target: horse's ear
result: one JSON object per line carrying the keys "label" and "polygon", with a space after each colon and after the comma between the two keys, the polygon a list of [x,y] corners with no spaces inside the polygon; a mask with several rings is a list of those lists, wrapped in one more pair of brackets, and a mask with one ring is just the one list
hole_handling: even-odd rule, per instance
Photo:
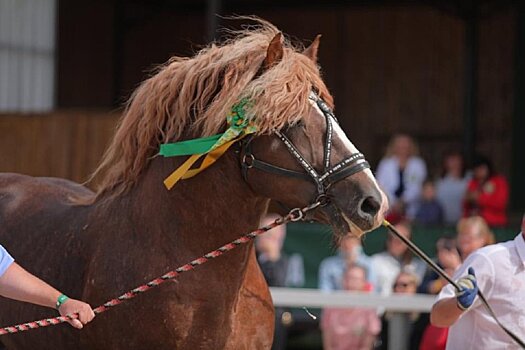
{"label": "horse's ear", "polygon": [[283,38],[281,33],[279,31],[274,37],[271,41],[268,47],[267,52],[263,65],[264,69],[268,69],[279,62],[283,56]]}
{"label": "horse's ear", "polygon": [[318,52],[318,50],[320,42],[321,34],[318,34],[310,45],[310,46],[306,48],[303,52],[303,54],[310,58],[313,62],[317,64]]}

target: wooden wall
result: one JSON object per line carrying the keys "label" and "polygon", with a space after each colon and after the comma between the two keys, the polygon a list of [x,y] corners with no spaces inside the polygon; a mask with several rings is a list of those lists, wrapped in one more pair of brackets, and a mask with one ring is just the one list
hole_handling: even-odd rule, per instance
{"label": "wooden wall", "polygon": [[490,155],[495,164],[496,169],[509,176],[511,168],[513,115],[514,111],[515,57],[516,29],[516,13],[512,11],[506,11],[495,16],[481,20],[479,28],[480,34],[479,50],[478,99],[477,108],[478,112],[477,139],[477,151]]}
{"label": "wooden wall", "polygon": [[48,176],[66,178],[79,182],[85,182],[89,175],[96,167],[113,133],[119,114],[110,112],[96,111],[67,110],[50,114],[28,115],[0,115],[0,172],[14,172],[37,176]]}
{"label": "wooden wall", "polygon": [[[396,132],[407,132],[415,137],[432,173],[437,173],[443,151],[452,148],[461,148],[464,129],[465,22],[461,18],[430,6],[417,5],[393,6],[314,5],[296,6],[267,6],[259,2],[237,2],[235,8],[223,7],[223,13],[255,14],[271,21],[294,39],[307,44],[319,33],[323,34],[320,51],[320,62],[324,78],[336,99],[336,112],[347,134],[375,166],[383,154],[388,139]],[[155,7],[144,1],[107,1],[60,1],[58,103],[61,108],[102,108],[108,110],[120,104],[155,64],[161,63],[172,55],[188,55],[206,43],[205,2],[196,2],[193,7],[169,6],[169,1]],[[39,175],[58,175],[82,181],[95,165],[116,116],[104,113],[69,110],[46,116],[5,116],[0,118],[0,145],[4,151],[0,156],[0,170],[21,171]],[[479,57],[476,147],[492,157],[498,169],[508,176],[511,168],[511,125],[513,109],[514,53],[516,18],[514,8],[508,8],[485,17],[479,21]],[[36,153],[18,152],[23,139],[38,149]],[[99,138],[89,151],[87,137]],[[93,27],[93,19],[96,14],[97,25]]]}

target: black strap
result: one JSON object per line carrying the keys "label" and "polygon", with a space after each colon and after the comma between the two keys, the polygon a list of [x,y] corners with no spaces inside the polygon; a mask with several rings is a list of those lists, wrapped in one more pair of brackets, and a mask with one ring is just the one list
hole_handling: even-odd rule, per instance
{"label": "black strap", "polygon": [[247,168],[255,168],[264,171],[279,175],[298,178],[309,181],[312,181],[309,175],[305,173],[283,168],[278,166],[274,165],[252,158],[251,165]]}

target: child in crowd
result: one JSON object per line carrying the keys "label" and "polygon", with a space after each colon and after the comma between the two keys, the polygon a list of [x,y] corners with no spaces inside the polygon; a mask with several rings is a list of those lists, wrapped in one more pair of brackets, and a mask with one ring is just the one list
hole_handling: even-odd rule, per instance
{"label": "child in crowd", "polygon": [[421,197],[418,203],[417,211],[414,219],[415,223],[420,225],[427,226],[437,226],[443,222],[443,210],[441,206],[436,197],[436,190],[433,181],[429,179],[426,179],[423,184]]}
{"label": "child in crowd", "polygon": [[[371,349],[381,329],[380,321],[374,309],[354,308],[326,308],[323,312],[320,326],[323,332],[323,349],[328,350],[370,349]],[[358,265],[349,265],[346,269],[343,275],[343,289],[349,291],[355,291],[362,292],[366,290],[367,281],[365,268]]]}

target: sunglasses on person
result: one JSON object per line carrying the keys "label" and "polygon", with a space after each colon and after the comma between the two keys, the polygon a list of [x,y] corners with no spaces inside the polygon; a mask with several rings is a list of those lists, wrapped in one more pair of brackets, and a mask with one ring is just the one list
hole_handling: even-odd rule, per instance
{"label": "sunglasses on person", "polygon": [[394,288],[406,288],[412,285],[415,285],[415,283],[411,281],[409,282],[399,281],[394,284]]}

